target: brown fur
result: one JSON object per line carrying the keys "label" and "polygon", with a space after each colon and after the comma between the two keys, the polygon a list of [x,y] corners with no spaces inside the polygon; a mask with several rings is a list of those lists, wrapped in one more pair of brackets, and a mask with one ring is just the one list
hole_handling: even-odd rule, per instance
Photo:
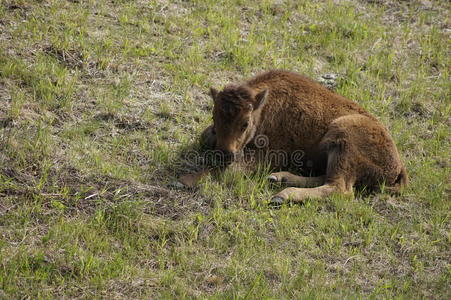
{"label": "brown fur", "polygon": [[[314,179],[295,175],[285,172],[273,173],[270,177],[271,181],[282,182],[303,188],[287,188],[273,198],[275,203],[283,201],[290,197],[294,201],[301,201],[309,197],[324,197],[334,192],[351,193],[353,185],[375,188],[384,182],[392,192],[407,184],[407,173],[401,161],[394,142],[386,128],[375,118],[356,103],[331,91],[306,77],[288,71],[271,71],[259,75],[240,85],[229,85],[219,92],[212,88],[211,93],[215,103],[213,112],[214,124],[204,132],[204,138],[228,155],[226,160],[231,161],[239,151],[252,145],[257,135],[265,135],[269,142],[264,151],[281,150],[290,155],[299,149],[305,153],[303,159],[304,171],[313,172],[324,176]],[[276,161],[271,161],[274,168],[284,167]],[[312,185],[321,186],[314,188],[304,188]]]}

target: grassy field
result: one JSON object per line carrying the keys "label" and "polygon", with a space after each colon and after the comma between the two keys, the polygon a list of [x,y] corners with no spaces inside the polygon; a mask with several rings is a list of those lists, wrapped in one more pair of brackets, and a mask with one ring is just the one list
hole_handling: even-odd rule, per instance
{"label": "grassy field", "polygon": [[[447,299],[451,298],[450,147],[451,104],[450,65],[451,6],[448,1],[369,1],[274,1],[214,0],[168,1],[1,0],[0,5],[0,298],[183,298],[187,297],[238,298],[428,298]],[[331,72],[339,77],[328,84],[339,93],[360,103],[390,128],[412,180],[402,195],[395,197],[385,193],[347,198],[338,196],[272,211],[266,206],[270,196],[279,190],[265,181],[268,170],[252,172],[229,170],[220,181],[207,177],[198,189],[181,189],[173,185],[179,175],[197,168],[183,156],[190,149],[198,149],[198,134],[210,123],[212,102],[207,90],[274,68],[300,72],[317,80]]]}

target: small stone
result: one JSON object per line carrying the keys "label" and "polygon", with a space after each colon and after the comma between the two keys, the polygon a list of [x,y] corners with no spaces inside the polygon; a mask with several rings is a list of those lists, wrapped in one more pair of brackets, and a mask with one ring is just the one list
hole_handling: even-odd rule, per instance
{"label": "small stone", "polygon": [[329,80],[336,80],[338,77],[338,75],[333,73],[327,73],[329,74],[325,74],[321,76],[323,78]]}
{"label": "small stone", "polygon": [[330,89],[334,89],[337,85],[337,81],[338,75],[333,73],[326,73],[328,74],[321,75],[318,79],[319,82],[325,86]]}

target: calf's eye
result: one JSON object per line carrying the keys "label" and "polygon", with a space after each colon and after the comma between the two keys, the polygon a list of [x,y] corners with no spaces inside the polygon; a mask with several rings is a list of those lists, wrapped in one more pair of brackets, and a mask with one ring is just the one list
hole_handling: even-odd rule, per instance
{"label": "calf's eye", "polygon": [[247,129],[247,128],[249,124],[247,121],[244,123],[243,122],[242,129],[243,130]]}

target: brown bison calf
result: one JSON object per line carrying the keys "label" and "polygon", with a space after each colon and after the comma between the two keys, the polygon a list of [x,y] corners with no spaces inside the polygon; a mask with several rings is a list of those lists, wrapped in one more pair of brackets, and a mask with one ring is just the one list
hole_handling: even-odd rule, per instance
{"label": "brown bison calf", "polygon": [[[312,177],[297,176],[288,172],[272,173],[268,179],[273,182],[284,183],[290,186],[274,196],[270,202],[274,205],[279,205],[288,199],[298,203],[307,198],[325,197],[333,193],[351,193],[354,186],[374,188],[386,183],[388,189],[395,192],[407,183],[407,174],[394,142],[386,128],[375,118],[357,104],[329,90],[317,83],[303,76],[288,71],[271,71],[259,75],[240,85],[227,85],[222,92],[211,87],[211,95],[214,101],[213,118],[214,124],[204,131],[202,138],[206,143],[223,153],[226,164],[232,162],[245,147],[252,147],[257,137],[267,138],[264,151],[283,151],[289,158],[295,153],[302,153],[302,163],[304,171],[308,170],[320,176]],[[285,167],[276,158],[268,161],[275,169]]]}

